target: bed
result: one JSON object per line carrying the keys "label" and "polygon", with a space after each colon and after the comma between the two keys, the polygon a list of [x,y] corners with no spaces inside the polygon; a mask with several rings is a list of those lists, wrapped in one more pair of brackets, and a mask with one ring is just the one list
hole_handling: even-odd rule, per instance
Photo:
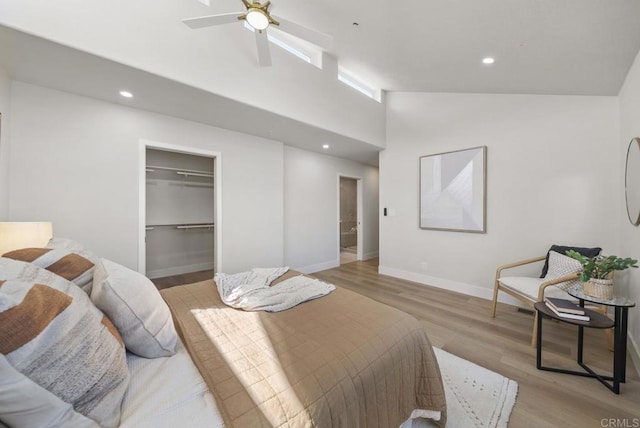
{"label": "bed", "polygon": [[[277,313],[243,311],[231,308],[222,303],[213,280],[162,289],[160,303],[154,305],[153,311],[165,301],[170,311],[169,324],[174,324],[176,333],[174,354],[155,358],[144,358],[130,352],[125,331],[127,383],[119,383],[127,389],[116,404],[121,412],[118,424],[123,427],[171,427],[188,422],[190,427],[397,427],[409,418],[423,417],[432,419],[443,427],[446,421],[446,402],[439,367],[425,330],[417,320],[405,313],[339,287],[329,295]],[[87,274],[82,275],[85,292],[49,272],[45,275],[31,265],[0,258],[0,297],[24,285],[1,281],[12,269],[38,282],[46,282],[56,289],[93,304],[86,296]],[[56,421],[73,416],[67,426],[95,426],[90,414],[78,414],[76,403],[71,407],[68,401]],[[124,281],[130,292],[139,290],[135,281],[150,281],[130,270],[140,278]],[[0,423],[11,419],[0,404]],[[115,327],[123,333],[122,320],[114,319]],[[137,296],[142,302],[156,292],[154,287],[148,296]],[[7,390],[0,380],[0,399]],[[97,286],[93,285],[90,295],[94,301]],[[101,259],[96,269],[104,263],[114,263]]]}

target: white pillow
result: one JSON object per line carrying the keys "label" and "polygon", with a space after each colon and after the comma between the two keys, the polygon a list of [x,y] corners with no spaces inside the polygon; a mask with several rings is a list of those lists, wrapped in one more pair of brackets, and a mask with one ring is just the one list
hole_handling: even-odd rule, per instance
{"label": "white pillow", "polygon": [[170,356],[176,353],[177,337],[170,310],[152,282],[144,276],[114,262],[101,258],[96,265],[91,299],[97,307],[103,311],[109,317],[120,333],[127,349],[131,352],[146,358],[154,358]]}
{"label": "white pillow", "polygon": [[[572,258],[550,250],[549,255],[549,266],[548,271],[544,279],[547,280],[558,278],[567,275],[581,272],[583,269],[582,265],[576,260]],[[576,284],[577,280],[556,284],[556,286],[563,288]]]}
{"label": "white pillow", "polygon": [[115,427],[119,425],[121,404],[129,382],[124,343],[116,329],[107,317],[94,306],[85,292],[69,281],[35,265],[0,257],[0,351],[11,366],[35,383],[73,406],[74,410],[95,421],[102,427]]}
{"label": "white pillow", "polygon": [[98,428],[97,424],[92,420],[76,412],[71,404],[67,403],[34,382],[11,366],[4,355],[0,355],[0,419],[9,426],[41,427]]}

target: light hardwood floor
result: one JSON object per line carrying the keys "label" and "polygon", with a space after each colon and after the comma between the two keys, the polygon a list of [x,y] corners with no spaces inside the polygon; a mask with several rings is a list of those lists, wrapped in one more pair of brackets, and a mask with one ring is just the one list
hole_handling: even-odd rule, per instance
{"label": "light hardwood floor", "polygon": [[[615,395],[594,379],[540,371],[535,368],[536,351],[529,345],[533,319],[532,315],[518,311],[512,306],[499,304],[496,319],[489,317],[490,301],[377,274],[378,259],[349,263],[336,268],[320,272],[313,275],[323,280],[333,283],[404,311],[422,321],[434,346],[438,347],[517,381],[519,385],[518,397],[510,421],[509,427],[625,427],[640,426],[640,379],[628,356],[627,382],[621,386],[621,395]],[[575,362],[576,328],[565,324],[545,321],[543,346],[544,352],[543,363],[572,369],[578,368]],[[586,329],[585,340],[585,362],[602,371],[611,371],[612,355],[607,349],[605,337],[602,331]],[[182,283],[194,282],[202,279],[185,277]],[[618,425],[613,425],[609,419],[616,419]]]}

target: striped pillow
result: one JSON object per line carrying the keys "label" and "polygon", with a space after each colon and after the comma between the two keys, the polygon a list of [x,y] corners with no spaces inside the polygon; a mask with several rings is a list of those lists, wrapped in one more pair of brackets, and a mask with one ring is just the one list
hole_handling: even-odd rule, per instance
{"label": "striped pillow", "polygon": [[33,265],[0,257],[0,275],[15,277],[11,279],[0,279],[0,353],[4,354],[11,365],[34,382],[73,406],[77,412],[86,416],[104,427],[117,427],[120,419],[120,406],[128,385],[129,379],[124,346],[119,334],[109,319],[94,306],[85,293],[68,281],[52,273]]}
{"label": "striped pillow", "polygon": [[32,263],[38,266],[56,274],[74,283],[81,288],[89,295],[93,284],[93,277],[95,262],[79,254],[66,249],[36,248],[25,248],[5,253],[3,257]]}
{"label": "striped pillow", "polygon": [[71,404],[63,402],[60,398],[38,385],[12,367],[3,355],[0,355],[0,420],[0,427],[6,427],[2,423],[12,427],[54,427],[77,428],[100,428],[94,421],[74,411]]}

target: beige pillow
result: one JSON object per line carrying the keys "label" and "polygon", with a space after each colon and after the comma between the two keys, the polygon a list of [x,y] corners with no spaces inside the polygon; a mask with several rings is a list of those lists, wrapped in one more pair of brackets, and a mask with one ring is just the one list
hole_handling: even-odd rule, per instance
{"label": "beige pillow", "polygon": [[[572,258],[554,251],[549,251],[549,261],[547,274],[544,279],[547,280],[558,278],[566,275],[580,273],[583,269],[582,265],[576,260]],[[557,284],[555,286],[565,289],[577,285],[579,281],[577,279],[570,281]]]}
{"label": "beige pillow", "polygon": [[38,266],[56,274],[72,282],[81,288],[88,294],[90,293],[93,281],[94,261],[91,260],[79,254],[63,248],[56,249],[46,248],[23,248],[5,253],[3,257],[26,262],[32,263]]}
{"label": "beige pillow", "polygon": [[0,354],[0,420],[12,427],[48,427],[81,428],[98,428],[96,422],[74,411],[72,406],[38,385],[12,367],[4,356]]}
{"label": "beige pillow", "polygon": [[84,292],[72,283],[50,272],[31,264],[0,257],[0,351],[15,369],[65,402],[72,404],[75,411],[93,420],[103,427],[117,427],[120,419],[120,406],[128,385],[129,379],[124,346],[118,332],[108,318],[95,307]]}
{"label": "beige pillow", "polygon": [[95,305],[105,313],[111,319],[123,338],[126,348],[131,352],[146,358],[154,358],[174,355],[176,351],[177,337],[170,310],[152,282],[144,276],[134,271],[106,259],[100,259],[97,264],[94,275],[94,283],[91,298]]}

